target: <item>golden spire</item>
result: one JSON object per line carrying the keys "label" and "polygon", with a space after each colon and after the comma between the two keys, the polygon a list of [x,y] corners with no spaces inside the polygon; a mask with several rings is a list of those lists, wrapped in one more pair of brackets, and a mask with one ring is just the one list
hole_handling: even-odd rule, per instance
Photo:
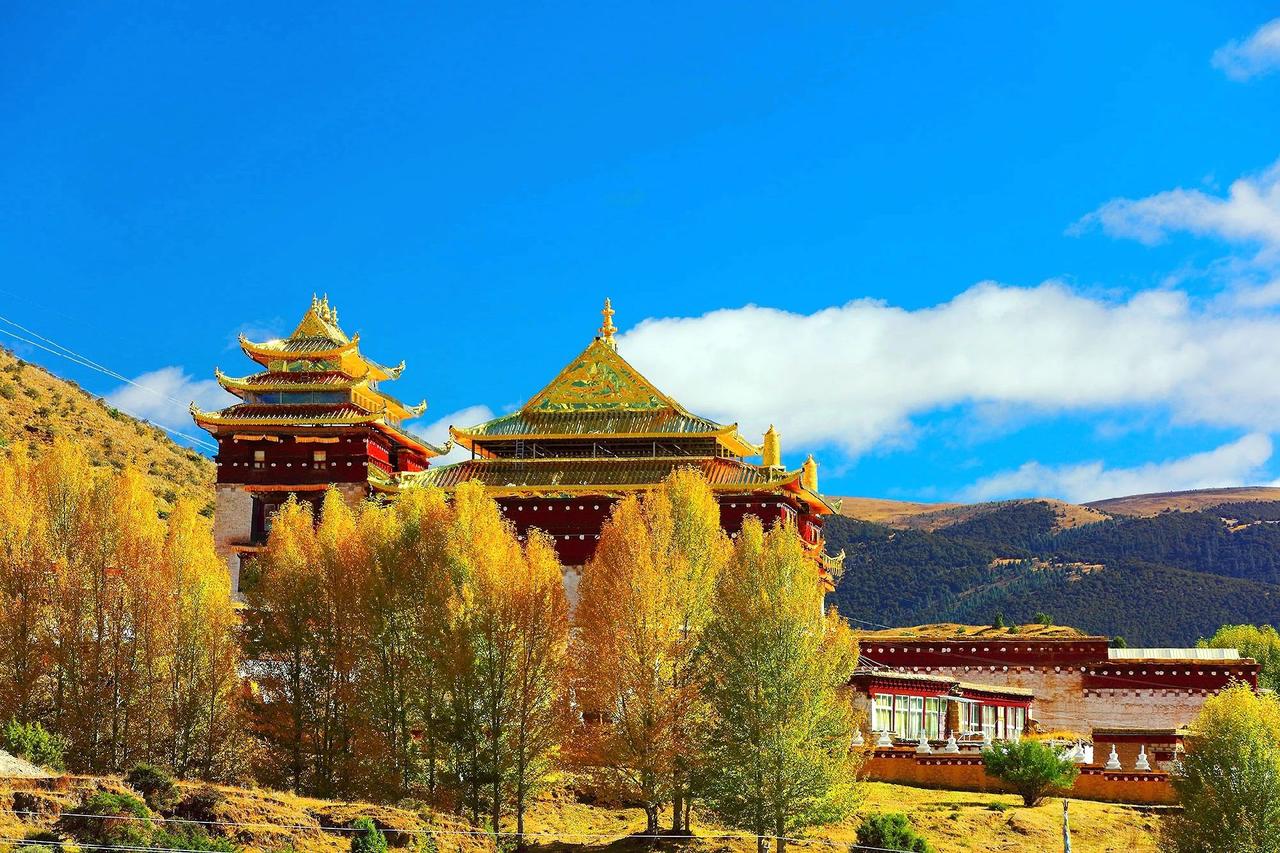
{"label": "golden spire", "polygon": [[616,349],[616,344],[614,340],[614,334],[617,330],[613,323],[612,318],[615,312],[612,308],[610,299],[606,298],[604,302],[604,307],[602,311],[603,321],[602,325],[599,330],[599,336],[601,340],[612,348]]}
{"label": "golden spire", "polygon": [[762,467],[775,468],[782,466],[780,451],[780,436],[772,423],[764,435],[762,457]]}
{"label": "golden spire", "polygon": [[801,485],[806,489],[816,494],[818,491],[818,464],[810,453],[802,467],[801,480]]}

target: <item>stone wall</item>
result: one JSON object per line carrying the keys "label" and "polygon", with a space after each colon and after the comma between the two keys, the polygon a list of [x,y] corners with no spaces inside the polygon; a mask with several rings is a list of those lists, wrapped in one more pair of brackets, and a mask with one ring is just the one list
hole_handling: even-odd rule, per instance
{"label": "stone wall", "polygon": [[252,496],[238,485],[219,482],[215,487],[215,512],[213,528],[215,551],[227,566],[233,595],[239,593],[240,556],[232,546],[246,543],[250,540],[252,529]]}

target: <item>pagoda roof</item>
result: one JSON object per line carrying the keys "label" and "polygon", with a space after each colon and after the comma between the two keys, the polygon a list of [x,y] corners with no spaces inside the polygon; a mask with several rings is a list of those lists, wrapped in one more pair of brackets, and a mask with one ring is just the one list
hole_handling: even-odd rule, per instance
{"label": "pagoda roof", "polygon": [[604,434],[611,438],[661,438],[675,436],[703,436],[720,439],[740,456],[754,455],[759,450],[741,438],[736,425],[722,425],[701,417],[669,408],[643,411],[615,409],[547,412],[522,410],[469,428],[451,428],[450,432],[458,443],[470,449],[486,440],[549,439],[579,438]]}
{"label": "pagoda roof", "polygon": [[449,490],[467,481],[480,480],[491,494],[611,494],[650,489],[680,467],[696,467],[706,477],[713,491],[733,493],[754,492],[787,492],[825,514],[835,511],[822,497],[801,486],[801,470],[768,469],[724,457],[694,457],[678,456],[613,459],[474,459],[413,473],[402,478],[404,484],[435,485]]}
{"label": "pagoda roof", "polygon": [[205,412],[192,403],[191,413],[199,425],[296,425],[300,426],[362,424],[372,423],[385,416],[383,412],[370,412],[352,403],[334,404],[286,404],[240,403],[215,412]]}
{"label": "pagoda roof", "polygon": [[311,305],[296,328],[288,337],[261,342],[251,341],[243,335],[239,335],[240,346],[249,357],[268,367],[274,360],[335,361],[344,373],[354,378],[364,377],[377,380],[398,378],[404,367],[404,361],[393,367],[384,366],[365,357],[359,351],[359,334],[348,337],[338,324],[337,309],[329,305],[327,296],[320,300],[313,296]]}
{"label": "pagoda roof", "polygon": [[601,435],[617,438],[660,437],[676,435],[702,435],[715,438],[728,450],[738,456],[760,456],[761,448],[741,437],[736,424],[723,425],[694,414],[660,390],[617,352],[612,336],[611,310],[606,303],[606,323],[597,337],[548,384],[516,412],[469,428],[451,428],[452,437],[462,446],[477,451],[486,439],[576,438]]}
{"label": "pagoda roof", "polygon": [[[367,377],[353,378],[340,371],[268,371],[245,377],[230,377],[215,369],[215,378],[223,388],[243,399],[246,394],[281,393],[302,393],[322,391],[337,392],[361,389],[375,396],[381,402],[381,408],[375,410],[399,420],[417,417],[428,408],[425,400],[414,406],[409,406],[373,387]],[[290,405],[260,403],[259,405]]]}
{"label": "pagoda roof", "polygon": [[206,430],[214,431],[216,427],[281,429],[300,428],[309,429],[326,427],[367,425],[389,436],[398,443],[417,449],[429,458],[448,454],[451,445],[439,446],[426,441],[386,421],[386,410],[370,412],[352,403],[334,404],[282,404],[240,403],[216,412],[203,411],[193,403],[189,409],[196,423]]}

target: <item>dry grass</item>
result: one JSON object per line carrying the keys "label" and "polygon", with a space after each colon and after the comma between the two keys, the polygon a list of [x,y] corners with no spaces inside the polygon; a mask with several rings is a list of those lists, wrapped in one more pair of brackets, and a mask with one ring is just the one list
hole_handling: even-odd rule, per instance
{"label": "dry grass", "polygon": [[[199,819],[217,822],[213,832],[231,838],[246,853],[261,853],[286,849],[322,853],[345,853],[350,847],[350,833],[339,831],[360,817],[370,817],[393,844],[406,845],[429,830],[435,836],[438,853],[495,853],[495,845],[488,835],[476,832],[460,819],[418,807],[404,808],[365,803],[328,801],[273,791],[179,782],[185,798],[200,788],[211,787],[220,794],[215,804]],[[22,839],[37,831],[53,827],[61,813],[71,811],[98,790],[132,793],[118,777],[64,777],[54,780],[0,780],[0,839]],[[18,810],[40,812],[38,817],[14,813]],[[0,852],[10,850],[0,842]]]}
{"label": "dry grass", "polygon": [[[979,851],[1035,851],[1061,849],[1061,800],[1054,800],[1033,809],[1024,808],[1016,796],[928,790],[881,783],[867,783],[858,816],[844,824],[813,831],[793,846],[795,850],[844,852],[856,839],[856,827],[864,815],[874,812],[904,811],[940,853],[967,853]],[[638,809],[612,809],[554,800],[538,802],[527,820],[527,832],[538,834],[532,849],[546,853],[605,849],[613,853],[626,853],[651,848],[649,841],[628,837],[644,829],[643,813]],[[1080,853],[1106,852],[1147,853],[1156,849],[1154,834],[1159,819],[1149,810],[1116,805],[1072,800],[1071,811],[1073,849]],[[755,853],[755,839],[732,829],[695,819],[696,837],[687,841],[664,840],[658,847],[687,849],[699,853]]]}
{"label": "dry grass", "polygon": [[1055,529],[1067,529],[1105,520],[1110,515],[1092,506],[1073,504],[1054,499],[1043,498],[970,504],[946,503],[922,503],[869,498],[847,498],[841,498],[840,512],[847,517],[877,523],[896,528],[934,531],[976,518],[1006,506],[1028,503],[1042,503],[1048,505],[1055,513]]}
{"label": "dry grass", "polygon": [[875,631],[860,631],[858,636],[868,639],[886,640],[895,639],[947,639],[968,638],[989,640],[1004,638],[1045,640],[1050,639],[1074,639],[1087,636],[1073,627],[1057,625],[1031,624],[1001,628],[950,623],[937,623],[917,626],[892,628]]}
{"label": "dry grass", "polygon": [[146,476],[164,514],[179,497],[191,497],[205,513],[212,513],[215,466],[208,458],[177,445],[161,430],[110,408],[103,400],[33,364],[20,361],[10,351],[0,348],[0,447],[23,441],[39,446],[61,436],[82,446],[95,465],[121,467],[127,463],[137,466]]}
{"label": "dry grass", "polygon": [[1109,514],[1148,517],[1167,511],[1182,511],[1187,512],[1203,510],[1228,502],[1255,502],[1280,500],[1280,488],[1255,486],[1146,494],[1115,498],[1091,502],[1088,506]]}

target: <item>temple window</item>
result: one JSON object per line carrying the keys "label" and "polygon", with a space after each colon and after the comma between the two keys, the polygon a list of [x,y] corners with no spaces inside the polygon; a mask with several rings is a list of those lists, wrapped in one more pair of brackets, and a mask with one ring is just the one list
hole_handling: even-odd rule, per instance
{"label": "temple window", "polygon": [[261,468],[265,462],[265,450],[254,450],[253,453],[254,467]]}
{"label": "temple window", "polygon": [[892,731],[893,696],[888,694],[874,694],[872,700],[872,731]]}
{"label": "temple window", "polygon": [[315,450],[313,453],[313,462],[318,463],[324,463],[327,459],[327,452],[324,450]]}

